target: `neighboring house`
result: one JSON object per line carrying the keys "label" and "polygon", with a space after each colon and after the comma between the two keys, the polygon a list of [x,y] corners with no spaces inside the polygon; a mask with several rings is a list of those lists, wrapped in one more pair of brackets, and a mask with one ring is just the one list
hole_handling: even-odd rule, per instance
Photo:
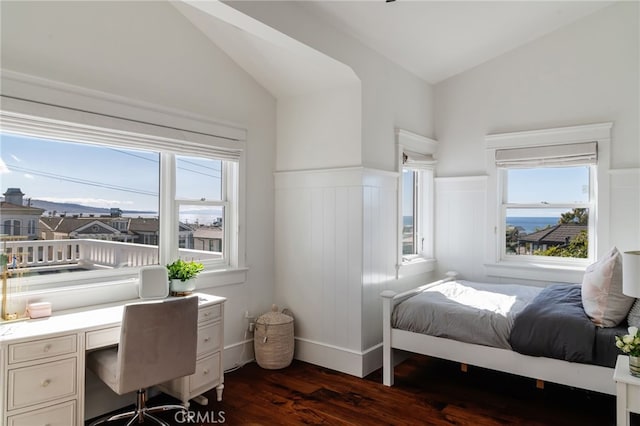
{"label": "neighboring house", "polygon": [[217,226],[207,227],[202,226],[195,229],[193,233],[193,240],[194,244],[193,249],[216,252],[222,252],[222,244],[224,233],[223,229]]}
{"label": "neighboring house", "polygon": [[0,204],[0,223],[2,227],[0,230],[0,234],[15,236],[22,236],[32,240],[39,238],[39,219],[45,209],[35,208],[24,204],[24,193],[18,188],[8,188],[4,195],[5,199]]}
{"label": "neighboring house", "polygon": [[526,254],[529,254],[534,251],[540,249],[545,250],[552,246],[556,246],[560,247],[565,246],[573,239],[582,232],[587,232],[588,228],[586,225],[570,224],[560,224],[526,235],[520,235],[518,238],[518,252],[523,249],[523,246],[530,246]]}
{"label": "neighboring house", "polygon": [[[47,240],[64,239],[92,239],[151,245],[158,245],[159,223],[158,218],[147,218],[139,217],[135,218],[111,215],[96,217],[91,216],[85,217],[78,216],[66,217],[40,217],[42,233],[42,238]],[[193,229],[183,224],[179,224],[180,248],[193,248]]]}
{"label": "neighboring house", "polygon": [[127,229],[119,229],[120,225],[110,217],[84,217],[74,216],[72,217],[41,217],[40,222],[42,226],[42,238],[46,240],[66,239],[73,238],[95,239],[112,241],[127,242],[135,242],[135,236],[130,234]]}

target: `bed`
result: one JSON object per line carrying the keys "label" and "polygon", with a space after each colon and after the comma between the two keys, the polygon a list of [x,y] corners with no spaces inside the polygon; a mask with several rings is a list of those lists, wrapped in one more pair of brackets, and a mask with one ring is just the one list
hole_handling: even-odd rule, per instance
{"label": "bed", "polygon": [[392,387],[394,378],[394,354],[398,349],[532,378],[540,384],[545,381],[615,395],[613,375],[617,350],[614,344],[614,335],[624,334],[626,327],[622,326],[603,329],[592,324],[582,309],[579,285],[556,285],[543,288],[518,285],[478,283],[458,280],[456,273],[448,273],[447,278],[398,294],[391,291],[383,291],[383,384]]}

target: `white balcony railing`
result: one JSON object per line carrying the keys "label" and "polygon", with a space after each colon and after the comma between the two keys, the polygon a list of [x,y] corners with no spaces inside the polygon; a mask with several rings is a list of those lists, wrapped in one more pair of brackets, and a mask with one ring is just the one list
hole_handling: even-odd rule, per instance
{"label": "white balcony railing", "polygon": [[[8,265],[10,269],[46,270],[65,266],[86,269],[137,267],[154,264],[158,264],[158,246],[89,239],[64,239],[62,240],[32,240],[6,241],[2,243],[2,250],[8,258]],[[221,253],[197,251],[181,249],[179,255],[196,258],[200,260],[221,258]]]}

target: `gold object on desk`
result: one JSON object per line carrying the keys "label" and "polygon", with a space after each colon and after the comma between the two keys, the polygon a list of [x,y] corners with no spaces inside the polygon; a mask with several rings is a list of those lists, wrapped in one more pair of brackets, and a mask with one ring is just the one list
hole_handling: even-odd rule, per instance
{"label": "gold object on desk", "polygon": [[11,283],[7,281],[13,274],[18,279],[22,277],[23,273],[22,269],[18,267],[18,259],[14,253],[13,258],[13,266],[11,272],[9,269],[9,257],[6,248],[6,241],[26,240],[26,236],[19,236],[1,235],[0,240],[3,241],[3,247],[0,256],[2,291],[2,302],[0,314],[0,321],[13,321],[27,319],[28,317],[25,313],[21,314],[17,312],[8,312],[8,303],[11,291],[10,290]]}

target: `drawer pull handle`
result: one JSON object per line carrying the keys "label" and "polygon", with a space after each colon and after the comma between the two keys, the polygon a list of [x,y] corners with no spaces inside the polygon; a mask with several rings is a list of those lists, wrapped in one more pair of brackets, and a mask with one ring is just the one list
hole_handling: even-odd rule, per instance
{"label": "drawer pull handle", "polygon": [[208,342],[210,339],[211,338],[208,337],[204,338],[204,342]]}
{"label": "drawer pull handle", "polygon": [[51,380],[50,379],[46,379],[42,381],[41,384],[42,387],[47,387],[51,382]]}
{"label": "drawer pull handle", "polygon": [[204,375],[207,375],[209,373],[209,369],[205,369],[203,372]]}
{"label": "drawer pull handle", "polygon": [[210,316],[211,314],[211,312],[205,312],[204,314],[205,318],[206,316]]}
{"label": "drawer pull handle", "polygon": [[49,344],[48,344],[44,346],[43,351],[44,352],[46,353],[47,352],[51,349],[51,345]]}

